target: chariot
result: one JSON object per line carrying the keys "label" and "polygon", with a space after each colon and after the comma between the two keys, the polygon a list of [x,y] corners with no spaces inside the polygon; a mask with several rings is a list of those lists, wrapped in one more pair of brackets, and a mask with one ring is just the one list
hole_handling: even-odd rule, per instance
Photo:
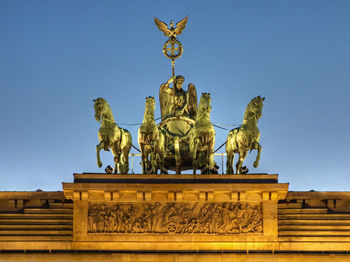
{"label": "chariot", "polygon": [[192,169],[193,167],[193,156],[192,151],[193,149],[191,145],[192,130],[195,122],[194,120],[187,117],[181,116],[176,116],[174,117],[170,117],[165,119],[158,124],[158,127],[164,132],[165,136],[165,142],[164,149],[165,147],[164,158],[164,166],[166,169],[176,171],[178,174],[185,170]]}
{"label": "chariot", "polygon": [[[158,169],[165,174],[168,170],[172,170],[179,174],[184,170],[192,169],[210,170],[213,165],[213,157],[214,137],[215,133],[212,125],[210,121],[210,94],[203,92],[197,111],[197,97],[194,85],[190,84],[187,92],[182,89],[183,76],[171,77],[167,83],[161,85],[160,94],[160,104],[162,116],[161,121],[157,126],[154,119],[155,101],[154,97],[146,97],[144,118],[138,134],[138,140],[142,154],[142,159],[143,173],[156,173]],[[174,82],[173,88],[169,87],[170,82]]]}

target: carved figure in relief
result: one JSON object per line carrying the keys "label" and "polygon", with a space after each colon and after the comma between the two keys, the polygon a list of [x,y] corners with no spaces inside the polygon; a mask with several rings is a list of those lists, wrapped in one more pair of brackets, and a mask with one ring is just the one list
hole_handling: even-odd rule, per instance
{"label": "carved figure in relief", "polygon": [[165,150],[164,147],[165,137],[161,129],[156,124],[154,119],[155,103],[154,97],[146,97],[145,110],[143,122],[138,131],[138,142],[141,149],[142,157],[142,166],[143,174],[149,174],[147,173],[156,174],[159,167],[160,173],[168,173],[164,168],[164,154]]}
{"label": "carved figure in relief", "polygon": [[236,210],[236,217],[235,221],[237,226],[239,230],[239,233],[242,232],[242,229],[245,223],[245,221],[246,217],[244,215],[246,210],[245,209],[246,205],[244,204],[238,204]]}
{"label": "carved figure in relief", "polygon": [[227,232],[229,228],[229,219],[230,221],[229,214],[230,212],[228,203],[223,203],[221,211],[222,212],[222,216],[221,218],[222,220],[220,226],[219,224],[218,232],[223,233]]}
{"label": "carved figure in relief", "polygon": [[114,156],[115,167],[114,170],[115,173],[119,173],[126,174],[129,169],[129,165],[128,161],[130,149],[132,144],[132,140],[130,132],[127,129],[119,128],[115,122],[112,112],[109,105],[106,100],[100,97],[101,98],[94,99],[95,119],[102,124],[98,132],[99,143],[96,147],[97,157],[97,164],[100,168],[102,166],[102,162],[100,159],[100,150],[103,149],[108,152],[110,147]]}
{"label": "carved figure in relief", "polygon": [[150,214],[148,219],[151,231],[152,232],[154,232],[155,227],[156,223],[157,216],[159,213],[160,203],[156,203],[154,204],[150,204],[149,207],[149,212]]}
{"label": "carved figure in relief", "polygon": [[251,215],[250,220],[249,222],[248,220],[246,227],[244,231],[247,232],[261,232],[262,230],[262,216],[260,212],[258,210],[254,209]]}
{"label": "carved figure in relief", "polygon": [[135,219],[135,217],[133,216],[135,212],[135,207],[132,205],[125,205],[123,209],[123,215],[122,220],[124,228],[124,231],[127,233],[131,233],[132,231],[133,223]]}
{"label": "carved figure in relief", "polygon": [[257,121],[261,118],[264,98],[257,96],[250,101],[245,111],[242,126],[234,129],[229,132],[228,137],[226,143],[226,150],[227,156],[226,169],[227,174],[233,174],[234,170],[233,171],[234,155],[236,153],[240,154],[238,160],[236,164],[236,174],[240,174],[242,171],[242,165],[247,155],[248,151],[253,149],[258,150],[258,154],[254,163],[254,168],[258,167],[262,147],[259,143],[260,137],[260,132],[257,126]]}
{"label": "carved figure in relief", "polygon": [[97,226],[99,214],[99,208],[95,206],[92,206],[88,211],[88,218],[89,224],[88,231],[91,232],[97,232]]}
{"label": "carved figure in relief", "polygon": [[221,215],[216,205],[214,208],[213,206],[213,212],[211,221],[212,223],[211,227],[212,226],[214,232],[218,232],[218,224],[220,223]]}
{"label": "carved figure in relief", "polygon": [[209,234],[213,233],[212,220],[212,205],[214,204],[204,204],[204,205],[201,210],[199,228],[200,226],[199,231],[205,233],[209,233]]}
{"label": "carved figure in relief", "polygon": [[155,216],[156,216],[158,212],[158,208],[160,205],[160,203],[157,203],[153,204],[148,204],[146,205],[143,213],[137,220],[137,224],[143,228],[141,229],[139,229],[139,231],[146,232],[150,233],[153,232],[155,224]]}

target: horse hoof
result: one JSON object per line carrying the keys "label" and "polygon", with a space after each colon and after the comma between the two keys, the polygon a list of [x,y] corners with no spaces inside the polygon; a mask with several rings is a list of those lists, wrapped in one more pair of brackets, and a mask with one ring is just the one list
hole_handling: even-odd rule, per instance
{"label": "horse hoof", "polygon": [[233,169],[231,168],[227,168],[226,170],[226,174],[234,174]]}
{"label": "horse hoof", "polygon": [[100,161],[98,161],[97,164],[100,169],[102,166],[102,162]]}

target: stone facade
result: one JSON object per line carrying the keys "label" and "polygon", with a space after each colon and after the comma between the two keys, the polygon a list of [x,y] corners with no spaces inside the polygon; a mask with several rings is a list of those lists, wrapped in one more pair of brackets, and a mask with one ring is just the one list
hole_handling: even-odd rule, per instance
{"label": "stone facade", "polygon": [[263,174],[239,175],[118,175],[96,174],[74,174],[74,183],[63,183],[63,192],[0,192],[0,249],[3,254],[11,251],[17,254],[25,252],[77,252],[81,251],[98,252],[130,252],[125,257],[144,251],[151,252],[163,252],[173,259],[181,255],[170,255],[174,252],[189,253],[195,252],[236,253],[264,252],[275,258],[282,257],[287,253],[313,252],[316,257],[325,253],[344,256],[350,249],[350,192],[288,192],[288,184],[278,183],[278,176]]}

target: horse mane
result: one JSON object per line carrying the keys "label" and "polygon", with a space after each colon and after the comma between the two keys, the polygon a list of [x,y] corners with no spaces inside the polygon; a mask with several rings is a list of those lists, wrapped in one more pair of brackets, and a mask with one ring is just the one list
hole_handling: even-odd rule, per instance
{"label": "horse mane", "polygon": [[244,113],[244,118],[242,119],[247,120],[251,118],[253,114],[251,109],[254,105],[254,103],[257,98],[256,96],[255,98],[251,99],[251,100],[248,104]]}
{"label": "horse mane", "polygon": [[251,112],[250,107],[251,109],[250,102],[247,106],[245,111],[244,114],[243,120],[248,120],[251,116]]}
{"label": "horse mane", "polygon": [[260,102],[264,101],[265,98],[262,98],[259,96],[252,98],[251,100],[248,104],[246,109],[244,113],[244,118],[242,119],[247,120],[249,120],[253,115],[254,117],[254,113],[252,112],[252,108],[256,106],[255,103],[256,101]]}

